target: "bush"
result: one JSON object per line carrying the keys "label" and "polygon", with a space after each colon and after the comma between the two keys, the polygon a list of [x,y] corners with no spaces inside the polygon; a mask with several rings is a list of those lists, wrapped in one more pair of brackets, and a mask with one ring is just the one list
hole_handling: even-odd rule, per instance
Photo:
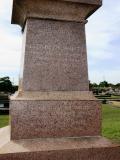
{"label": "bush", "polygon": [[103,99],[102,102],[102,104],[107,104],[107,100],[105,99]]}

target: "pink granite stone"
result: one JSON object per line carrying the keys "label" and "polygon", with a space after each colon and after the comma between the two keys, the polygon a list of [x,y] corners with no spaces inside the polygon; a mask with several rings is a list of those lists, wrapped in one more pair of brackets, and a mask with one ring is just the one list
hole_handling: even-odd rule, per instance
{"label": "pink granite stone", "polygon": [[[0,160],[120,160],[120,145],[111,142],[100,136],[101,132],[101,105],[89,91],[86,48],[85,35],[85,26],[86,18],[90,16],[97,8],[101,6],[101,0],[28,0],[13,0],[13,15],[12,22],[21,25],[24,32],[23,47],[23,53],[19,91],[17,95],[12,98],[10,106],[11,120],[11,133],[8,126],[0,131]],[[25,24],[26,26],[24,31]]]}
{"label": "pink granite stone", "polygon": [[85,101],[77,101],[72,100],[66,101],[56,101],[50,100],[46,101],[34,100],[14,100],[12,101],[11,102],[11,138],[14,139],[26,139],[35,138],[56,137],[72,137],[89,136],[93,136],[100,135],[101,133],[101,108],[99,102],[94,100],[94,101],[87,100]]}
{"label": "pink granite stone", "polygon": [[86,43],[85,38],[85,24],[78,23],[74,22],[67,22],[47,20],[28,19],[26,25],[25,33],[26,35],[25,42],[26,44],[23,50],[24,61],[21,72],[21,85],[22,90],[27,91],[52,91],[56,90],[61,91],[59,90],[66,91],[88,91],[89,87],[87,67]]}
{"label": "pink granite stone", "polygon": [[[110,141],[106,139],[99,136],[96,137],[94,136],[90,137],[67,138],[46,138],[22,140],[12,141],[8,140],[1,148],[1,143],[0,146],[0,160],[119,160],[120,158],[120,145],[116,144],[114,144]],[[6,128],[4,133],[3,131],[3,136],[4,134],[6,135]],[[9,131],[8,133],[8,138],[9,136]]]}
{"label": "pink granite stone", "polygon": [[104,148],[96,148],[78,149],[74,149],[54,151],[47,151],[35,152],[15,153],[6,154],[0,155],[0,160],[119,160],[120,158],[120,147],[109,147],[111,146]]}
{"label": "pink granite stone", "polygon": [[29,0],[29,2],[28,4],[28,0],[14,0],[13,7],[12,23],[21,25],[22,28],[24,28],[25,23],[27,19],[33,17],[31,18],[44,19],[49,19],[69,21],[75,21],[80,22],[85,20],[86,19],[102,5],[102,0]]}

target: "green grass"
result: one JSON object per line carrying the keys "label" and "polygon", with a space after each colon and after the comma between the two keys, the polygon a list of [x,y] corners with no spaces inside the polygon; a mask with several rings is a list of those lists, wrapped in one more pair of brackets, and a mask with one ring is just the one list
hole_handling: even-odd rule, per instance
{"label": "green grass", "polygon": [[111,98],[114,99],[120,99],[120,96],[113,96],[112,94]]}
{"label": "green grass", "polygon": [[120,108],[114,107],[111,105],[106,104],[108,105],[103,105],[102,109],[103,113],[102,118],[103,122],[102,120],[102,132],[103,136],[104,136],[110,139],[119,141],[120,143]]}
{"label": "green grass", "polygon": [[9,122],[9,116],[7,115],[0,115],[0,128],[7,126]]}

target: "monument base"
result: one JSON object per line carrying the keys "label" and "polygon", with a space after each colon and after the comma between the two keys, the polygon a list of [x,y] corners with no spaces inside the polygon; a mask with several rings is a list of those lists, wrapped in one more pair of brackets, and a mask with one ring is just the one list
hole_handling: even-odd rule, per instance
{"label": "monument base", "polygon": [[66,138],[46,138],[34,139],[24,140],[10,141],[9,127],[3,128],[5,129],[0,130],[0,135],[2,139],[2,142],[0,139],[0,160],[119,160],[120,158],[120,146],[112,143],[108,140],[99,136],[90,137],[86,137]]}
{"label": "monument base", "polygon": [[68,137],[92,136],[96,136],[101,135],[101,107],[100,102],[96,99],[95,98],[91,92],[76,92],[72,91],[74,92],[26,92],[11,99],[10,109],[11,117],[11,139],[14,140],[26,139],[41,138],[47,138]]}

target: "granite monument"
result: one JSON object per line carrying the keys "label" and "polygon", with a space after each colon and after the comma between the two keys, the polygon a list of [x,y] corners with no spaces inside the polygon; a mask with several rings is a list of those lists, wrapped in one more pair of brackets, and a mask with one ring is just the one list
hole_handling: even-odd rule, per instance
{"label": "granite monument", "polygon": [[23,37],[23,44],[19,89],[15,95],[11,97],[10,108],[10,116],[11,114],[10,127],[3,128],[0,132],[0,136],[3,138],[0,141],[0,160],[21,160],[74,160],[120,160],[120,146],[112,143],[108,140],[102,137],[101,136],[101,107],[100,103],[89,90],[87,59],[86,45],[85,26],[88,17],[94,13],[102,4],[102,0],[13,0],[13,4],[12,23],[20,25],[22,29]]}

